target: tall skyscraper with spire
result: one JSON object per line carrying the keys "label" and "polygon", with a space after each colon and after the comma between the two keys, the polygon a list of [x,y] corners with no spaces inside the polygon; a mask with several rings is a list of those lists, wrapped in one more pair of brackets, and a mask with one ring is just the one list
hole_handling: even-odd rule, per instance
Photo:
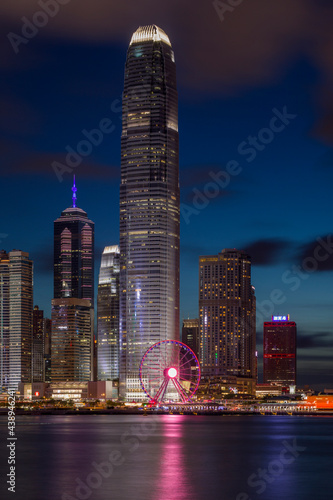
{"label": "tall skyscraper with spire", "polygon": [[148,347],[159,340],[179,338],[179,178],[178,155],[178,100],[176,84],[176,69],[174,53],[169,38],[157,25],[138,27],[131,40],[126,59],[122,116],[120,210],[120,251],[121,255],[120,290],[120,394],[130,400],[143,398],[138,377],[139,363]]}
{"label": "tall skyscraper with spire", "polygon": [[86,212],[76,206],[77,200],[77,190],[74,176],[74,183],[72,189],[72,206],[63,211],[61,215],[54,223],[54,298],[52,302],[51,364],[51,382],[62,381],[92,381],[93,363],[94,273],[94,223],[88,217]]}
{"label": "tall skyscraper with spire", "polygon": [[90,300],[93,307],[94,301],[94,223],[88,217],[86,212],[76,206],[77,198],[76,194],[75,175],[72,190],[73,194],[72,199],[72,206],[63,211],[61,215],[54,223],[54,298],[61,298],[70,297]]}

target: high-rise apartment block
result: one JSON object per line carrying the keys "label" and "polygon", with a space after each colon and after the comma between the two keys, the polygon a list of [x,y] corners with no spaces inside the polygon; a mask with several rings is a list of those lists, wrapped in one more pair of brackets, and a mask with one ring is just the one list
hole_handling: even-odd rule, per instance
{"label": "high-rise apartment block", "polygon": [[271,322],[264,322],[264,339],[263,343],[264,355],[263,365],[264,377],[264,383],[276,383],[285,386],[296,385],[296,338],[297,330],[296,323],[289,320],[289,314],[282,316],[273,316]]}
{"label": "high-rise apartment block", "polygon": [[211,377],[228,375],[233,376],[255,378],[255,309],[256,311],[254,289],[251,283],[251,261],[248,255],[234,249],[226,249],[217,255],[209,256],[201,256],[199,262],[199,303],[200,345],[199,356],[203,376]]}
{"label": "high-rise apartment block", "polygon": [[120,224],[120,394],[130,400],[144,398],[138,379],[139,364],[146,350],[157,341],[179,338],[179,178],[178,155],[178,103],[175,58],[169,38],[163,30],[153,25],[138,28],[132,37],[127,55],[123,96],[121,153]]}
{"label": "high-rise apartment block", "polygon": [[113,380],[119,378],[119,291],[120,255],[119,246],[118,245],[105,247],[102,256],[99,277],[97,303],[97,336],[98,376],[98,380]]}

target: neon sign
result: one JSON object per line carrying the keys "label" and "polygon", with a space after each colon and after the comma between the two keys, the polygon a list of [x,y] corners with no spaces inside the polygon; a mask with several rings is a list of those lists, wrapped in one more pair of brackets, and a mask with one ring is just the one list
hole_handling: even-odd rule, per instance
{"label": "neon sign", "polygon": [[283,316],[272,316],[272,321],[289,321],[289,315],[285,315]]}

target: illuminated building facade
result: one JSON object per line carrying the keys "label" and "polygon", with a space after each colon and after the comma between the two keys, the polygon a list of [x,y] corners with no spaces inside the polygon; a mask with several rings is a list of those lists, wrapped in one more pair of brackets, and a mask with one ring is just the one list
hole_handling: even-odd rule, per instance
{"label": "illuminated building facade", "polygon": [[93,307],[94,301],[94,223],[88,217],[86,212],[76,206],[76,188],[74,179],[73,194],[73,206],[64,210],[59,218],[55,220],[54,225],[54,298],[65,298],[70,297],[89,300]]}
{"label": "illuminated building facade", "polygon": [[0,345],[1,349],[0,354],[0,390],[4,391],[8,388],[9,380],[9,329],[10,325],[9,320],[9,256],[3,249],[0,252],[0,340],[1,344]]}
{"label": "illuminated building facade", "polygon": [[289,316],[273,316],[271,322],[264,322],[264,342],[263,346],[264,350],[263,368],[264,378],[264,383],[276,383],[285,386],[296,385],[296,340],[297,330],[296,323],[289,320]]}
{"label": "illuminated building facade", "polygon": [[196,356],[199,357],[199,347],[200,343],[199,338],[199,319],[184,319],[182,327],[182,342],[192,349]]}
{"label": "illuminated building facade", "polygon": [[255,348],[255,313],[256,309],[254,289],[251,283],[251,261],[248,255],[234,249],[226,249],[217,255],[199,257],[199,307],[200,341],[199,357],[203,376],[208,377],[232,375],[231,376],[256,378]]}
{"label": "illuminated building facade", "polygon": [[43,310],[40,310],[38,306],[35,306],[33,310],[33,324],[32,347],[32,382],[44,382],[44,314]]}
{"label": "illuminated building facade", "polygon": [[178,103],[175,60],[170,41],[165,32],[156,26],[141,27],[133,34],[127,54],[123,97],[121,151],[120,226],[120,395],[130,400],[143,398],[138,377],[139,365],[145,351],[154,343],[166,339],[175,339],[179,337],[179,178],[178,155]]}
{"label": "illuminated building facade", "polygon": [[51,339],[52,323],[51,319],[47,318],[44,318],[44,378],[45,382],[50,382],[51,380]]}
{"label": "illuminated building facade", "polygon": [[13,250],[7,254],[4,250],[0,252],[0,324],[1,346],[1,390],[17,389],[20,382],[27,383],[31,382],[32,372],[32,325],[33,303],[33,264],[28,253],[17,250]]}
{"label": "illuminated building facade", "polygon": [[94,300],[94,222],[87,218],[87,213],[76,206],[76,189],[74,176],[72,206],[62,212],[61,217],[54,222],[54,298],[52,302],[51,360],[51,381],[83,381],[92,380],[93,376],[94,347],[93,340],[94,316],[93,312]]}
{"label": "illuminated building facade", "polygon": [[119,245],[105,247],[102,256],[99,278],[97,302],[97,335],[98,343],[97,347],[98,365],[98,380],[113,380],[119,378],[119,284],[120,262],[120,253]]}
{"label": "illuminated building facade", "polygon": [[52,299],[52,325],[51,348],[51,382],[69,382],[90,381],[92,376],[92,359],[92,332],[91,328],[93,312],[90,306],[90,301],[84,299],[70,298]]}

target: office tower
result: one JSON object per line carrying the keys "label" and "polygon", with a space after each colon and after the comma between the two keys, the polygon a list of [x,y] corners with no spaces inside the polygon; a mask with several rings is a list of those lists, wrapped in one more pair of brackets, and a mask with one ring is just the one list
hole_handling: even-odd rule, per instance
{"label": "office tower", "polygon": [[119,378],[119,291],[120,255],[119,245],[105,247],[103,252],[101,262],[99,278],[97,302],[97,338],[98,344],[97,348],[98,364],[98,380],[113,380]]}
{"label": "office tower", "polygon": [[33,300],[33,264],[28,253],[17,250],[13,250],[7,254],[4,250],[0,252],[0,322],[1,344],[1,390],[17,389],[20,382],[26,383],[31,382],[32,372],[32,322]]}
{"label": "office tower", "polygon": [[72,207],[66,209],[54,223],[54,298],[52,302],[51,362],[51,381],[80,381],[93,380],[93,340],[94,272],[94,224],[87,216],[86,212],[76,206],[77,196],[74,176]]}
{"label": "office tower", "polygon": [[285,386],[296,385],[296,323],[289,320],[289,315],[287,316],[273,316],[271,322],[264,322],[264,357],[263,361],[264,383],[276,383]]}
{"label": "office tower", "polygon": [[182,342],[191,348],[198,358],[199,356],[199,319],[184,319],[182,329]]}
{"label": "office tower", "polygon": [[33,324],[32,347],[32,382],[44,382],[44,316],[44,312],[36,305],[33,310]]}
{"label": "office tower", "polygon": [[70,298],[52,299],[52,326],[51,349],[51,381],[54,382],[76,382],[91,381],[92,334],[91,330],[92,314],[92,310],[90,306],[90,301],[84,299]]}
{"label": "office tower", "polygon": [[52,323],[51,319],[47,318],[44,318],[44,381],[46,382],[50,382],[51,380],[51,337]]}
{"label": "office tower", "polygon": [[94,302],[94,223],[88,217],[86,212],[76,206],[76,193],[75,178],[74,178],[72,206],[63,211],[61,215],[54,223],[54,298],[63,298],[70,297],[90,300],[93,308]]}
{"label": "office tower", "polygon": [[255,302],[254,289],[251,284],[251,263],[249,255],[234,249],[226,249],[217,255],[200,257],[199,274],[199,311],[200,333],[200,359],[203,376],[231,376],[255,378]]}
{"label": "office tower", "polygon": [[176,85],[176,70],[174,54],[168,37],[163,30],[154,25],[141,27],[133,34],[127,54],[123,97],[121,151],[120,223],[120,395],[130,400],[144,398],[138,379],[139,365],[143,355],[149,346],[160,340],[179,338],[179,179],[178,156],[178,99]]}
{"label": "office tower", "polygon": [[4,391],[8,388],[9,380],[9,303],[9,256],[3,249],[0,252],[0,340],[1,344],[0,359],[0,385],[0,390]]}

